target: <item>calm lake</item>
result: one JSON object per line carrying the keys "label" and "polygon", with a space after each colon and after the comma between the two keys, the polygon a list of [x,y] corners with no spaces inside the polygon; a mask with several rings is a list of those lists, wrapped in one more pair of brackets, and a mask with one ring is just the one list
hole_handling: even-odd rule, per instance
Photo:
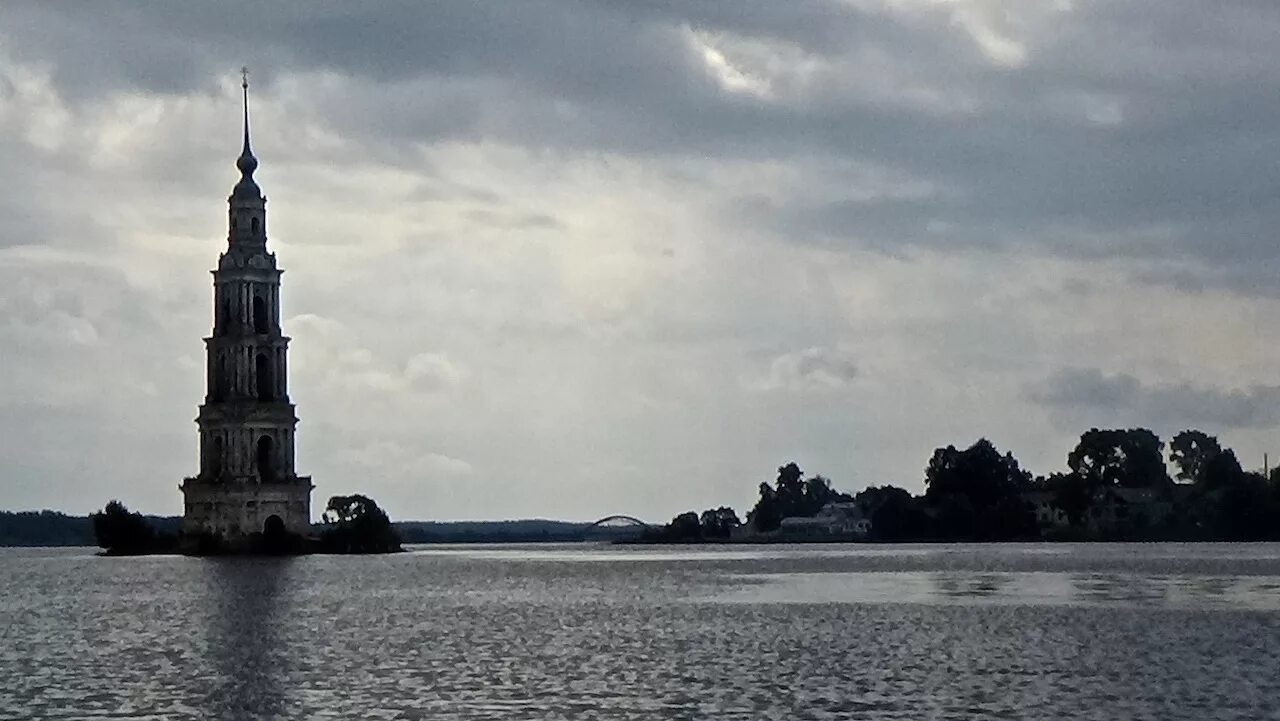
{"label": "calm lake", "polygon": [[1061,719],[1280,719],[1280,544],[1136,545],[687,547],[517,546],[426,547],[391,557],[203,560],[177,557],[97,558],[91,549],[0,549],[0,719]]}

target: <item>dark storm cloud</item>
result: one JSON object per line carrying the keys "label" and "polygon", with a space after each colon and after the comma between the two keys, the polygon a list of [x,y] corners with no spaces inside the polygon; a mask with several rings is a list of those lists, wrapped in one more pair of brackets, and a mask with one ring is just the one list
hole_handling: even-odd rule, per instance
{"label": "dark storm cloud", "polygon": [[[16,57],[49,67],[62,93],[85,102],[121,90],[179,94],[216,91],[216,79],[248,62],[266,93],[287,74],[328,72],[350,81],[311,98],[316,119],[381,161],[417,162],[403,144],[447,140],[493,140],[537,149],[786,162],[804,173],[793,185],[727,200],[720,220],[799,242],[838,249],[865,247],[899,255],[917,249],[1026,251],[1094,261],[1127,260],[1134,281],[1186,288],[1230,288],[1246,294],[1280,294],[1280,274],[1259,271],[1280,264],[1280,94],[1272,92],[1280,67],[1272,42],[1280,33],[1280,6],[1263,2],[1077,2],[1059,14],[1049,2],[1022,5],[991,25],[1022,50],[1008,59],[987,57],[977,36],[964,30],[965,4],[822,2],[603,2],[345,3],[176,2],[156,4],[106,0],[90,5],[12,3],[0,8],[0,35]],[[776,99],[731,92],[717,83],[688,34],[705,33],[729,59],[750,70],[788,65],[789,52],[822,68],[806,88],[782,76]],[[865,163],[933,188],[919,196],[866,198],[840,187],[848,179],[829,170],[830,163]],[[736,44],[755,44],[780,54],[756,65]]]}
{"label": "dark storm cloud", "polygon": [[1029,398],[1051,409],[1101,417],[1116,422],[1147,424],[1164,428],[1198,426],[1207,429],[1228,429],[1273,428],[1280,424],[1280,386],[1253,386],[1246,389],[1227,390],[1188,384],[1147,384],[1128,374],[1107,375],[1097,369],[1067,369],[1026,390]]}
{"label": "dark storm cloud", "polygon": [[[338,117],[344,132],[420,136],[493,134],[506,141],[658,153],[686,150],[763,157],[813,154],[870,160],[964,191],[929,212],[965,228],[995,220],[1018,232],[1041,222],[1110,227],[1165,221],[1210,223],[1251,210],[1274,216],[1280,191],[1271,160],[1280,146],[1280,101],[1265,80],[1280,73],[1270,42],[1280,28],[1280,10],[1257,3],[1233,3],[1223,8],[1189,0],[1159,3],[1083,3],[1022,40],[1027,59],[1013,67],[990,61],[942,8],[895,14],[837,2],[664,3],[585,2],[459,3],[96,3],[90,7],[49,4],[9,6],[6,39],[21,57],[50,63],[61,87],[89,94],[111,92],[122,83],[156,93],[212,87],[211,78],[248,61],[268,83],[282,72],[330,71],[368,81],[372,88],[349,99],[354,105]],[[796,49],[831,66],[820,87],[772,102],[728,93],[713,81],[684,35],[688,29]],[[909,101],[906,87],[963,103],[958,112],[933,109]],[[1089,103],[1115,101],[1121,117],[1112,125],[1087,120]],[[863,93],[878,73],[901,98]],[[831,209],[809,199],[793,212],[812,211],[819,227]],[[908,232],[919,210],[905,207],[899,216]],[[1252,250],[1246,238],[1231,237],[1244,254]]]}

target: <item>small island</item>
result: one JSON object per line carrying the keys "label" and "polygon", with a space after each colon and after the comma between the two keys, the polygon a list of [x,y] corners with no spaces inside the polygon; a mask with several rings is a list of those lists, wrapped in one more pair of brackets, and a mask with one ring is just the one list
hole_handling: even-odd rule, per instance
{"label": "small island", "polygon": [[280,525],[249,534],[243,542],[225,548],[218,537],[205,535],[194,536],[155,525],[152,521],[116,500],[109,501],[102,511],[90,515],[95,540],[106,556],[123,556],[185,552],[203,555],[253,554],[260,555],[296,555],[314,553],[345,554],[379,554],[403,551],[401,540],[386,512],[366,495],[331,496],[322,517],[322,522],[305,535],[290,532]]}

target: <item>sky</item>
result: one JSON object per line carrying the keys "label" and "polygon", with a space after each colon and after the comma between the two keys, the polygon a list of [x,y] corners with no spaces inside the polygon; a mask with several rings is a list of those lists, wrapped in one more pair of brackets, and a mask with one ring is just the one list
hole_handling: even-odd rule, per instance
{"label": "sky", "polygon": [[241,65],[250,67],[253,143],[283,281],[284,329],[290,337],[290,390],[300,418],[296,466],[315,481],[314,509],[335,493],[364,492],[403,519],[596,518],[620,512],[659,522],[681,511],[729,504],[745,514],[760,484],[789,460],[849,491],[889,483],[920,493],[932,449],[987,437],[1037,474],[1060,470],[1080,433],[1090,427],[1150,427],[1166,439],[1190,426],[1218,435],[1250,468],[1280,457],[1280,86],[1280,6],[1271,0],[1045,0],[1011,3],[994,0],[546,0],[454,2],[13,2],[0,3],[0,161],[7,170],[0,212],[0,508],[89,512],[113,497],[148,513],[180,514],[179,481],[197,470],[196,408],[203,398],[203,337],[211,330],[211,270],[226,241],[226,198],[238,176]]}

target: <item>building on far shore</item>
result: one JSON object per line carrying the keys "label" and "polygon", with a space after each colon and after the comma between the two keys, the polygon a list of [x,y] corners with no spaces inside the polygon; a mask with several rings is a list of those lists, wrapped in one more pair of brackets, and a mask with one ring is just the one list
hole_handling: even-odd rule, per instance
{"label": "building on far shore", "polygon": [[1058,505],[1056,492],[1051,491],[1028,491],[1020,494],[1021,498],[1035,515],[1038,528],[1042,531],[1066,528],[1070,525],[1069,517],[1065,510]]}
{"label": "building on far shore", "polygon": [[871,530],[871,520],[865,516],[860,506],[854,502],[828,502],[816,515],[809,517],[786,517],[781,520],[778,535],[786,539],[851,539],[860,540],[868,537]]}
{"label": "building on far shore", "polygon": [[1096,533],[1140,532],[1167,522],[1175,513],[1175,502],[1184,497],[1191,487],[1175,485],[1167,488],[1132,488],[1120,487],[1108,488],[1097,494],[1085,518],[1086,527]]}
{"label": "building on far shore", "polygon": [[198,415],[200,450],[198,475],[184,479],[180,487],[184,497],[183,533],[187,552],[213,548],[226,551],[249,550],[258,540],[310,533],[310,498],[313,487],[309,476],[299,476],[295,469],[295,407],[289,400],[286,369],[288,338],[283,335],[280,320],[280,270],[267,246],[265,199],[252,176],[259,163],[250,150],[247,79],[241,84],[244,95],[244,131],[242,152],[235,163],[242,175],[229,197],[228,244],[213,272],[214,298],[213,331],[205,341],[207,352],[207,393]]}

